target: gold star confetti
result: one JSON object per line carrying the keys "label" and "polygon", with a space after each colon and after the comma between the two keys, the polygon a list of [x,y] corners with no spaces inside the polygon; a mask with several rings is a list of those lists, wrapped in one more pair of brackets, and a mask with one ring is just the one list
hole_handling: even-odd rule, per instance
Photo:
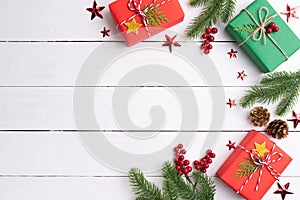
{"label": "gold star confetti", "polygon": [[128,29],[127,30],[127,34],[131,32],[135,32],[133,33],[138,34],[138,28],[142,26],[142,24],[136,23],[136,20],[134,19],[133,18],[131,22],[126,22],[125,25],[126,25]]}
{"label": "gold star confetti", "polygon": [[255,142],[254,143],[254,144],[256,148],[253,153],[258,154],[259,154],[261,158],[263,158],[265,153],[271,152],[266,148],[266,142],[261,143],[263,144],[259,144]]}

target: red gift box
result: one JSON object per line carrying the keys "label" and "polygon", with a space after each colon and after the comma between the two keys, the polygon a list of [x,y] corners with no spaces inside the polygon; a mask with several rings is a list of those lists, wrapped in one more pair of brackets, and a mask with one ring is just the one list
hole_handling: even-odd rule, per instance
{"label": "red gift box", "polygon": [[[184,14],[178,0],[118,0],[108,5],[110,9],[113,18],[118,28],[122,33],[128,46],[131,46],[152,36],[184,20]],[[162,21],[155,27],[151,24],[151,20],[146,15],[147,11],[151,10],[151,8],[159,9],[158,10],[160,13],[157,15],[165,17],[166,21]],[[136,27],[132,29],[128,29],[128,26]]]}
{"label": "red gift box", "polygon": [[217,176],[218,176],[235,191],[248,200],[260,200],[292,160],[292,158],[288,155],[266,136],[252,129],[236,148],[230,156],[224,163],[217,172]]}

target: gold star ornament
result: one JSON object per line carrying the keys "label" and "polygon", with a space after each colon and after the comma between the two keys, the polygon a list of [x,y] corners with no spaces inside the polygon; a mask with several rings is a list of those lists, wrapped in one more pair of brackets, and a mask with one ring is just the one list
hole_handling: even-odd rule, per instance
{"label": "gold star ornament", "polygon": [[259,154],[261,158],[263,158],[265,153],[269,153],[270,152],[266,147],[266,142],[261,143],[263,144],[259,144],[255,142],[254,143],[254,144],[256,148],[253,153],[258,154]]}
{"label": "gold star ornament", "polygon": [[135,19],[131,19],[133,20],[130,22],[126,22],[125,25],[126,25],[128,29],[127,30],[127,34],[132,32],[138,35],[138,28],[142,26],[142,24],[137,23]]}

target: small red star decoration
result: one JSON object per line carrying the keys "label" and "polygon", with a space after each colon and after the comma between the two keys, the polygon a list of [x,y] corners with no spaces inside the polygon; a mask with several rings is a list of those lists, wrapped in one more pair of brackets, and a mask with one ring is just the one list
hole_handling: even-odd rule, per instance
{"label": "small red star decoration", "polygon": [[230,56],[230,60],[232,58],[237,58],[237,54],[239,52],[232,49],[230,50],[232,51],[226,53]]}
{"label": "small red star decoration", "polygon": [[244,69],[242,72],[238,72],[238,76],[237,79],[239,79],[240,78],[243,82],[244,78],[248,75],[246,75]]}
{"label": "small red star decoration", "polygon": [[179,43],[174,41],[177,35],[176,35],[171,38],[170,36],[166,35],[165,34],[166,42],[161,46],[168,46],[169,48],[170,53],[172,53],[172,47],[173,45],[176,46],[180,47],[182,45],[180,44]]}
{"label": "small red star decoration", "polygon": [[92,20],[97,16],[103,19],[103,16],[101,12],[105,7],[106,6],[97,6],[96,0],[94,0],[93,5],[93,6],[94,7],[85,9],[92,13],[91,17],[91,21]]}
{"label": "small red star decoration", "polygon": [[288,190],[290,183],[286,183],[283,187],[279,182],[277,184],[278,188],[279,189],[275,191],[274,194],[280,194],[282,199],[283,200],[284,200],[287,194],[292,194],[294,193]]}
{"label": "small red star decoration", "polygon": [[111,36],[109,34],[110,30],[108,28],[107,30],[105,26],[103,30],[104,31],[99,31],[102,33],[103,39],[105,36],[109,36],[107,37]]}
{"label": "small red star decoration", "polygon": [[293,119],[289,119],[286,121],[291,121],[295,124],[293,124],[294,126],[294,130],[296,128],[300,121],[300,114],[296,114],[296,113],[293,109],[292,114]]}
{"label": "small red star decoration", "polygon": [[289,18],[292,17],[298,19],[299,17],[298,18],[296,11],[297,13],[297,11],[300,7],[300,6],[298,6],[291,8],[287,3],[286,10],[287,11],[283,11],[279,13],[287,16],[287,22],[289,22]]}
{"label": "small red star decoration", "polygon": [[235,142],[231,142],[231,141],[230,139],[228,144],[225,145],[229,148],[229,150],[237,148],[235,146]]}
{"label": "small red star decoration", "polygon": [[231,109],[233,106],[236,106],[235,100],[236,101],[235,99],[231,99],[229,98],[228,102],[226,104],[230,106]]}

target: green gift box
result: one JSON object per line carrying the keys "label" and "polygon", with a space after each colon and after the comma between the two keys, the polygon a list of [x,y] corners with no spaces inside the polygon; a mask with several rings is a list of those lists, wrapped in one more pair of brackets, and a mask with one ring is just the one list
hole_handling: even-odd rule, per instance
{"label": "green gift box", "polygon": [[[269,3],[265,0],[256,0],[245,9],[244,9],[227,25],[226,30],[259,68],[264,73],[273,71],[299,49],[300,45],[300,41],[298,38],[281,18]],[[278,32],[266,33],[266,26],[267,28],[272,21],[281,29]],[[238,28],[247,28],[243,31]]]}

